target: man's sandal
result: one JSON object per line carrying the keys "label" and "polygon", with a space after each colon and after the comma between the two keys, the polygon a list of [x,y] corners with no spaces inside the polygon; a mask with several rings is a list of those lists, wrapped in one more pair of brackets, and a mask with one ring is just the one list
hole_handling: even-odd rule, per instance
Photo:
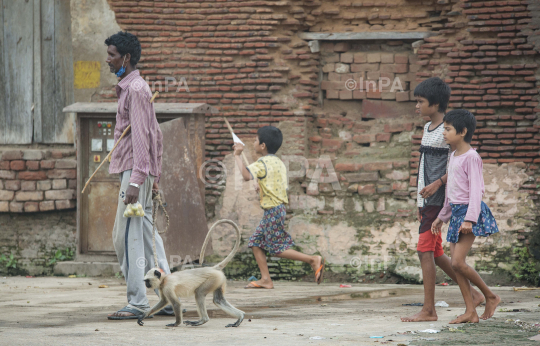
{"label": "man's sandal", "polygon": [[[110,320],[123,320],[134,319],[138,319],[143,316],[144,316],[145,312],[141,309],[136,308],[131,305],[128,304],[128,305],[121,309],[116,312],[126,312],[131,313],[134,315],[122,316],[108,316],[109,321]],[[150,316],[146,318],[153,318],[153,316]]]}

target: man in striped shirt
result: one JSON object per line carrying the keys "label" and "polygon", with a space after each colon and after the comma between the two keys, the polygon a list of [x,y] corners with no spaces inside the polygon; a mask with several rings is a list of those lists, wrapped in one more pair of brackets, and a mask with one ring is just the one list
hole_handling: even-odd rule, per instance
{"label": "man in striped shirt", "polygon": [[[155,267],[152,246],[152,189],[158,189],[157,182],[161,173],[162,145],[162,134],[157,121],[153,105],[150,101],[152,95],[149,87],[136,68],[141,55],[141,46],[136,36],[126,32],[120,32],[104,40],[107,47],[107,61],[111,71],[120,78],[116,91],[118,98],[118,106],[114,136],[116,144],[126,128],[131,125],[130,132],[124,136],[111,156],[109,173],[120,175],[121,185],[118,201],[118,207],[113,232],[113,242],[120,266],[126,281],[128,305],[112,314],[107,317],[114,320],[125,319],[136,319],[150,307],[146,295],[146,289],[143,279],[146,272]],[[160,268],[166,273],[170,273],[161,237],[156,233],[156,249]],[[126,205],[138,202],[142,204],[145,217],[123,217]],[[160,314],[173,315],[173,309],[169,306],[162,310]]]}

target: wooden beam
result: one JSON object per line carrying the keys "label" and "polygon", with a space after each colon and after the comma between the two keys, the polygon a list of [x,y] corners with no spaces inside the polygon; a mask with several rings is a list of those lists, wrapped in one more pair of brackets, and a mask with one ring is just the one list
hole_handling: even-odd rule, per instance
{"label": "wooden beam", "polygon": [[4,114],[6,121],[5,144],[28,144],[32,142],[33,133],[32,124],[32,112],[33,90],[32,86],[33,78],[33,25],[28,23],[29,19],[33,18],[33,2],[23,1],[13,1],[3,0],[3,8],[4,42],[3,47],[5,75],[4,83],[6,108]]}
{"label": "wooden beam", "polygon": [[[185,114],[208,113],[218,113],[217,109],[205,103],[153,103],[156,114]],[[63,109],[63,112],[84,113],[117,113],[118,106],[117,102],[79,102],[68,106]]]}
{"label": "wooden beam", "polygon": [[432,32],[410,31],[412,32],[358,32],[354,33],[350,32],[336,33],[315,33],[307,32],[299,33],[298,37],[305,40],[328,40],[332,41],[353,40],[417,40],[436,35],[436,33]]}
{"label": "wooden beam", "polygon": [[42,143],[42,130],[41,93],[41,5],[41,0],[34,0],[34,13],[33,17],[34,33],[34,45],[33,52],[34,60],[33,83],[33,137],[34,135],[33,142]]}
{"label": "wooden beam", "polygon": [[62,112],[64,107],[74,102],[74,96],[73,89],[74,81],[71,26],[70,1],[60,0],[55,0],[54,5],[54,83],[55,87],[54,100],[54,114],[51,114],[54,122],[54,143],[74,143],[74,129],[73,124],[75,120],[74,114],[66,114]]}
{"label": "wooden beam", "polygon": [[41,0],[41,7],[41,81],[42,113],[41,124],[42,142],[47,143],[54,143],[55,139],[55,99],[54,94],[56,87],[54,83],[55,64],[54,60],[55,56],[54,51],[55,40],[54,25],[55,16],[54,5],[54,0]]}
{"label": "wooden beam", "polygon": [[6,143],[7,121],[6,93],[5,86],[6,82],[6,78],[5,73],[6,69],[4,55],[5,46],[4,33],[4,7],[3,0],[0,0],[0,144]]}

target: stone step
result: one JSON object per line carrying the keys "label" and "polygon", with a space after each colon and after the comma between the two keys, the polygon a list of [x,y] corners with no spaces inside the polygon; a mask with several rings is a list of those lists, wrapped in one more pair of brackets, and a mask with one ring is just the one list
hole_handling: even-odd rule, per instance
{"label": "stone step", "polygon": [[91,277],[100,276],[108,277],[113,276],[117,273],[121,271],[119,264],[115,262],[86,262],[66,261],[56,263],[54,270],[54,275],[63,276],[74,275]]}

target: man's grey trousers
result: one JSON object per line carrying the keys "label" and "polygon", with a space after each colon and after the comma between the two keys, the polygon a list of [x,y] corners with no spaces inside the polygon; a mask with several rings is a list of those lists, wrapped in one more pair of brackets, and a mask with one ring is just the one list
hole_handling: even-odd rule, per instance
{"label": "man's grey trousers", "polygon": [[[152,234],[153,230],[152,221],[152,189],[154,177],[149,175],[139,189],[138,202],[142,204],[145,213],[145,217],[135,217],[127,218],[123,216],[126,206],[123,200],[128,187],[131,174],[131,169],[120,174],[121,180],[121,186],[118,198],[118,205],[113,232],[113,238],[114,246],[122,272],[125,278],[127,286],[127,296],[128,304],[137,309],[146,310],[150,307],[146,294],[146,287],[143,280],[146,272],[155,267],[152,246]],[[156,230],[156,249],[160,268],[167,274],[171,273],[166,257],[162,239]],[[168,306],[166,310],[172,312],[172,308]]]}

